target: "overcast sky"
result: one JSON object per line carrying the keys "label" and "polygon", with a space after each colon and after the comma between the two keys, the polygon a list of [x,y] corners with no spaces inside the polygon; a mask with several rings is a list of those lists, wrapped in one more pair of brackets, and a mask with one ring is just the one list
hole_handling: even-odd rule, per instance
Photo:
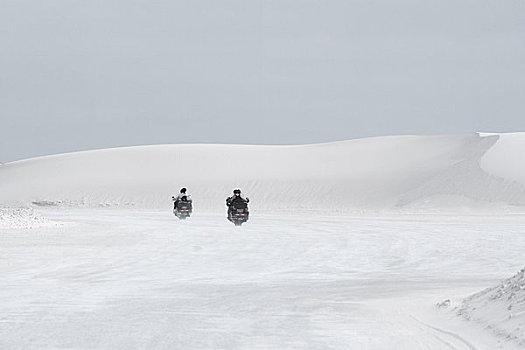
{"label": "overcast sky", "polygon": [[379,135],[453,133],[480,131],[525,131],[525,0],[389,0],[261,1],[55,0],[0,0],[0,163],[40,155],[119,146],[166,143],[220,143],[287,144],[321,142]]}

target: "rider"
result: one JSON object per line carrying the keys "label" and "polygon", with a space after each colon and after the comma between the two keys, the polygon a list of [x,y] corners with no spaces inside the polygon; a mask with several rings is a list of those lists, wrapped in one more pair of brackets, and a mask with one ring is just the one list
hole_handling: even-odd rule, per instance
{"label": "rider", "polygon": [[241,190],[236,188],[233,192],[233,196],[229,197],[226,199],[226,203],[228,207],[228,216],[229,220],[231,218],[231,214],[235,205],[235,203],[247,203],[249,202],[249,198],[243,198],[241,195]]}
{"label": "rider", "polygon": [[192,203],[191,195],[187,194],[187,189],[183,187],[184,188],[181,188],[180,192],[177,197],[175,197],[173,196],[172,198],[174,202],[174,211],[177,207],[177,205],[179,201],[186,201],[190,203]]}

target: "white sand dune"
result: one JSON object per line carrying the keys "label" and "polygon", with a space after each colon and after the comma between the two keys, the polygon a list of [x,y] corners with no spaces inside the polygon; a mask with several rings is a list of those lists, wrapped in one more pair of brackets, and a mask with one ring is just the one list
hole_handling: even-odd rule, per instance
{"label": "white sand dune", "polygon": [[525,206],[525,167],[519,159],[525,159],[525,133],[513,134],[477,134],[430,136],[396,136],[371,138],[323,144],[295,146],[197,145],[157,145],[98,150],[49,156],[8,163],[0,166],[0,204],[15,205],[131,206],[149,208],[161,208],[169,206],[171,196],[182,186],[188,187],[194,198],[196,207],[201,210],[223,210],[225,197],[235,188],[240,187],[252,200],[252,210],[322,210],[326,211],[397,210],[422,211],[492,210],[496,209],[519,210],[518,206]]}
{"label": "white sand dune", "polygon": [[[304,146],[166,145],[120,148],[47,156],[0,165],[0,286],[0,349],[16,348],[289,349],[521,349],[525,343],[525,293],[524,271],[500,284],[463,300],[466,296],[490,286],[523,267],[524,215],[507,215],[525,211],[525,133],[382,137]],[[243,228],[235,228],[224,217],[224,198],[238,186],[251,198],[254,214]],[[188,187],[194,198],[196,210],[190,220],[179,222],[170,214],[171,196],[182,186]],[[368,214],[328,216],[333,213]]]}
{"label": "white sand dune", "polygon": [[488,288],[466,299],[457,307],[454,310],[457,314],[470,321],[478,323],[498,335],[502,336],[519,344],[525,347],[525,269],[523,269],[514,276],[503,281],[498,285],[494,287]]}

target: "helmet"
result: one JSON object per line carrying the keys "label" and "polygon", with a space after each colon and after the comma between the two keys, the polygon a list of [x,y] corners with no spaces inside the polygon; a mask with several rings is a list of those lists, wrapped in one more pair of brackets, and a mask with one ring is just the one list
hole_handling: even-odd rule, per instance
{"label": "helmet", "polygon": [[235,194],[239,194],[240,195],[241,194],[241,190],[240,189],[236,189],[232,192]]}
{"label": "helmet", "polygon": [[187,189],[185,188],[181,188],[180,192],[182,193],[186,193]]}

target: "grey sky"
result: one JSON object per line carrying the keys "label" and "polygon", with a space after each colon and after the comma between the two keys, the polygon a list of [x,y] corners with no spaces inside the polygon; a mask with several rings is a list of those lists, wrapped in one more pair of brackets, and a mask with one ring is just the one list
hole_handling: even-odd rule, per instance
{"label": "grey sky", "polygon": [[476,131],[525,131],[525,0],[426,0],[240,1],[20,0],[0,0],[0,162],[53,153],[129,145],[192,142],[278,144],[309,143],[391,134],[452,133]]}

